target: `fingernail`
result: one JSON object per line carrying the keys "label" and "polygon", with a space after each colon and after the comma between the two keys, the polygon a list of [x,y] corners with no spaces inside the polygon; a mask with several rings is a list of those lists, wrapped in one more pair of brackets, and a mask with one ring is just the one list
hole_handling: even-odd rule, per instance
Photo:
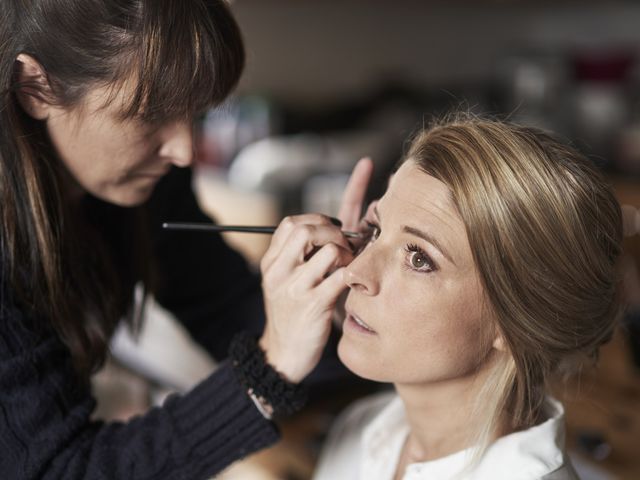
{"label": "fingernail", "polygon": [[329,219],[333,225],[340,227],[342,226],[342,222],[337,218],[333,217],[329,217]]}

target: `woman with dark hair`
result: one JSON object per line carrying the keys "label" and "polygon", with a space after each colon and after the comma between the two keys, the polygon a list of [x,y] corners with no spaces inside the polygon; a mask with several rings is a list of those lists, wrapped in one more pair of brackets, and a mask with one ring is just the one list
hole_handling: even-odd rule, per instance
{"label": "woman with dark hair", "polygon": [[[171,168],[190,166],[193,154],[192,119],[223,101],[237,84],[245,59],[240,31],[223,0],[3,0],[0,4],[0,454],[2,478],[202,478],[213,475],[238,458],[274,443],[279,433],[268,417],[293,411],[301,405],[299,382],[315,367],[328,336],[331,313],[342,285],[340,269],[352,259],[351,247],[332,219],[316,214],[285,220],[262,265],[266,326],[259,342],[251,335],[232,336],[243,329],[260,335],[263,301],[260,283],[237,253],[229,249],[219,237],[162,234],[158,228],[163,220],[205,220],[190,189],[190,171]],[[154,294],[216,359],[223,359],[231,342],[230,360],[188,394],[170,398],[164,405],[126,423],[105,424],[90,420],[95,405],[87,379],[104,362],[110,337],[122,317],[135,326],[134,286]],[[343,205],[343,228],[354,228],[371,165],[364,161],[355,171]]]}

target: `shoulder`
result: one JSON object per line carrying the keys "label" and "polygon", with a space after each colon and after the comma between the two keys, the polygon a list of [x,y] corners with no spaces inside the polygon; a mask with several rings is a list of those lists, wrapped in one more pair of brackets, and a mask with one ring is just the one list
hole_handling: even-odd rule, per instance
{"label": "shoulder", "polygon": [[580,480],[580,476],[578,474],[568,455],[565,454],[563,458],[562,464],[555,470],[550,472],[543,476],[541,480]]}
{"label": "shoulder", "polygon": [[544,408],[542,421],[535,426],[501,437],[492,444],[484,455],[477,469],[478,478],[482,478],[518,480],[573,480],[578,478],[566,453],[565,442],[564,409],[561,403],[548,396]]}
{"label": "shoulder", "polygon": [[327,438],[313,480],[327,480],[335,478],[356,478],[360,461],[362,436],[366,427],[398,396],[393,392],[383,392],[359,400],[352,404],[339,415],[333,424]]}
{"label": "shoulder", "polygon": [[580,480],[578,475],[573,467],[573,466],[567,457],[564,464],[559,468],[554,471],[547,474],[543,476],[541,480]]}

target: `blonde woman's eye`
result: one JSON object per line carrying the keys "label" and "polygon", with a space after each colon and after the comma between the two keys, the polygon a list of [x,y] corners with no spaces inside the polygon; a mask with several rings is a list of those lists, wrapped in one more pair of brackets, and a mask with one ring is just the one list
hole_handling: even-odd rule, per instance
{"label": "blonde woman's eye", "polygon": [[368,242],[370,243],[376,240],[380,235],[381,231],[379,227],[377,225],[370,222],[366,222],[369,230],[368,235]]}
{"label": "blonde woman's eye", "polygon": [[407,261],[411,269],[422,272],[431,272],[437,270],[436,266],[432,260],[421,248],[416,245],[409,245],[406,247],[408,255]]}

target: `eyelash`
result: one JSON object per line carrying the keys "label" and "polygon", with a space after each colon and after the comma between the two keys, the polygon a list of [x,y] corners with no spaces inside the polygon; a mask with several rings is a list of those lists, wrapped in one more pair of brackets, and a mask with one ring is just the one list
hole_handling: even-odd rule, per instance
{"label": "eyelash", "polygon": [[[416,244],[409,244],[405,246],[405,250],[408,256],[405,260],[406,264],[406,267],[413,271],[424,273],[430,273],[437,270],[437,266],[426,252]],[[381,230],[379,226],[371,222],[366,222],[370,230],[368,239],[365,246],[371,244],[379,237]],[[424,258],[426,269],[417,267],[411,264],[411,255],[418,254]]]}
{"label": "eyelash", "polygon": [[381,232],[380,227],[376,224],[373,223],[369,221],[367,221],[367,226],[369,230],[368,233],[368,237],[366,243],[367,244],[373,243],[379,236]]}

